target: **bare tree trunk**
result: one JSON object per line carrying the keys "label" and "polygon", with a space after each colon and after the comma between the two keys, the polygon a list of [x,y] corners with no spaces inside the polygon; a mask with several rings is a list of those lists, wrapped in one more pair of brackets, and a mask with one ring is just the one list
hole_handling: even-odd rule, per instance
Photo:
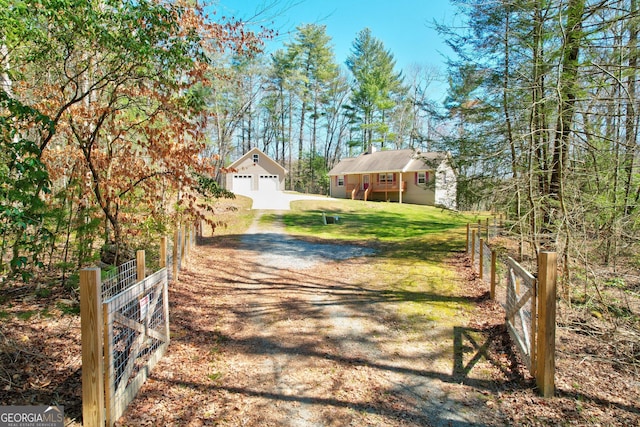
{"label": "bare tree trunk", "polygon": [[[638,113],[635,108],[636,102],[636,82],[638,74],[638,26],[637,19],[630,19],[629,26],[628,53],[628,60],[625,111],[625,141],[627,153],[626,176],[625,201],[625,214],[629,216],[636,206],[640,192],[639,188],[634,204],[630,201],[633,182],[633,174],[635,167],[635,160],[637,152],[637,137]],[[630,0],[630,16],[637,17],[638,11],[638,4],[637,0]]]}
{"label": "bare tree trunk", "polygon": [[562,70],[558,84],[560,91],[560,102],[555,134],[550,187],[550,195],[553,200],[562,204],[563,200],[563,182],[568,165],[568,155],[578,89],[578,68],[580,45],[582,38],[582,21],[585,4],[585,0],[569,0],[567,11],[567,19],[566,32],[563,49]]}
{"label": "bare tree trunk", "polygon": [[[537,199],[547,193],[547,162],[548,142],[545,107],[544,50],[543,46],[544,32],[543,12],[541,2],[537,1],[535,5],[534,17],[532,59],[533,57],[533,80],[531,100],[532,104],[530,116],[529,129],[530,146],[528,151],[529,155],[528,164],[529,168],[528,179],[529,183],[528,192],[528,199],[530,207],[529,221],[530,225],[529,235],[533,249],[537,253],[539,248],[538,244],[539,218],[540,210],[543,218],[542,223],[546,222],[548,210],[545,205],[544,198],[541,204]],[[524,244],[522,230],[519,251],[520,259],[524,254]]]}
{"label": "bare tree trunk", "polygon": [[314,192],[316,191],[314,187],[315,177],[314,162],[316,154],[317,146],[317,134],[318,104],[318,100],[317,87],[314,91],[314,102],[313,106],[312,127],[311,145],[310,152],[310,172],[311,176],[309,184],[307,187],[307,192]]}
{"label": "bare tree trunk", "polygon": [[[10,71],[10,63],[9,52],[7,46],[3,42],[3,40],[0,40],[0,65],[3,65],[0,68],[4,71]],[[7,72],[2,72],[0,75],[0,89],[4,90],[10,97],[13,96],[12,91],[12,81]]]}
{"label": "bare tree trunk", "polygon": [[293,190],[293,179],[292,174],[293,176],[292,169],[292,148],[293,126],[293,94],[290,90],[289,97],[289,111],[288,132],[288,136],[287,138],[289,147],[288,158],[288,165],[289,175],[288,173],[289,181],[289,190]]}
{"label": "bare tree trunk", "polygon": [[285,115],[285,111],[284,92],[282,86],[282,82],[279,89],[280,93],[280,117],[282,146],[281,147],[281,164],[284,168],[286,166],[285,153],[285,142],[287,138],[286,136]]}
{"label": "bare tree trunk", "polygon": [[[303,158],[304,140],[304,133],[305,115],[307,107],[306,101],[303,94],[303,97],[301,109],[300,125],[299,129],[298,152],[298,161],[297,174],[295,182],[297,184],[300,183],[302,175]],[[296,184],[294,190],[300,190]]]}
{"label": "bare tree trunk", "polygon": [[523,248],[523,243],[522,204],[522,199],[518,170],[518,160],[516,147],[512,127],[509,105],[510,105],[508,96],[510,85],[510,41],[509,37],[510,33],[510,16],[511,12],[508,4],[505,19],[504,54],[503,72],[504,72],[502,97],[504,114],[506,127],[506,137],[510,148],[512,173],[516,196],[516,216],[519,222],[520,236],[520,248]]}
{"label": "bare tree trunk", "polygon": [[567,11],[567,20],[566,33],[563,51],[562,69],[559,82],[560,96],[558,119],[554,141],[554,148],[550,186],[550,199],[557,204],[551,207],[559,209],[557,214],[552,215],[553,220],[560,220],[560,227],[556,224],[544,224],[550,229],[554,227],[562,228],[565,233],[565,244],[560,255],[564,265],[563,286],[566,287],[570,280],[568,267],[569,263],[569,249],[571,231],[569,226],[564,194],[565,174],[568,168],[568,159],[570,140],[575,112],[575,106],[579,88],[578,79],[580,44],[583,38],[582,24],[586,0],[569,0]]}

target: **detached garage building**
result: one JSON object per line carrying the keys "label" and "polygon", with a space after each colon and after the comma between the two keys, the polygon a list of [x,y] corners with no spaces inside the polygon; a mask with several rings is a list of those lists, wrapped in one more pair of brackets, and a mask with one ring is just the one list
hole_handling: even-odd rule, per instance
{"label": "detached garage building", "polygon": [[241,194],[247,194],[254,191],[264,191],[271,192],[284,190],[285,184],[286,169],[257,148],[253,148],[226,168],[230,171],[226,175],[226,189],[234,193]]}

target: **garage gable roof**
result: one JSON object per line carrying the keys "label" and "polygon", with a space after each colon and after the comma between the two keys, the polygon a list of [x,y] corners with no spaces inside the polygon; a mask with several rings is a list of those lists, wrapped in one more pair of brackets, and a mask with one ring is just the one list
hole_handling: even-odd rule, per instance
{"label": "garage gable roof", "polygon": [[392,172],[427,171],[436,169],[439,164],[447,158],[447,153],[439,152],[420,153],[410,149],[404,149],[402,150],[376,151],[371,153],[364,153],[357,157],[353,158],[346,158],[340,161],[328,174],[332,176],[337,175],[358,174]]}
{"label": "garage gable roof", "polygon": [[229,169],[235,169],[254,154],[259,154],[261,161],[265,160],[269,162],[274,165],[282,171],[282,174],[286,174],[287,170],[282,166],[271,158],[258,148],[253,148],[246,153],[227,167]]}

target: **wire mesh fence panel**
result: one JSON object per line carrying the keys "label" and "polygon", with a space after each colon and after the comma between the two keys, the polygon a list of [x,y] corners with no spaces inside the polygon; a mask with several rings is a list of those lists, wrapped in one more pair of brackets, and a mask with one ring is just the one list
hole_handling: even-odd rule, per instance
{"label": "wire mesh fence panel", "polygon": [[507,293],[507,270],[508,272],[507,264],[498,259],[496,263],[496,274],[495,297],[494,295],[495,300],[502,305],[503,309],[507,310],[506,309]]}
{"label": "wire mesh fence panel", "polygon": [[184,237],[183,230],[184,229],[180,228],[177,234],[177,239],[176,243],[177,247],[177,260],[178,270],[182,270],[182,262],[184,247]]}
{"label": "wire mesh fence panel", "polygon": [[510,334],[529,370],[532,371],[535,358],[533,353],[535,348],[536,312],[536,279],[513,259],[508,257],[507,266],[506,294],[505,307],[507,328]]}
{"label": "wire mesh fence panel", "polygon": [[120,265],[116,268],[106,273],[106,277],[102,278],[102,297],[103,301],[121,292],[129,286],[136,282],[137,276],[137,261],[135,258]]}
{"label": "wire mesh fence panel", "polygon": [[489,228],[489,237],[492,239],[497,238],[499,234],[499,228],[498,221],[496,217],[492,217],[491,224]]}
{"label": "wire mesh fence panel", "polygon": [[473,240],[473,246],[474,257],[473,255],[474,263],[473,267],[476,272],[480,271],[479,270],[480,262],[480,252],[481,248],[480,245],[480,241],[478,233],[476,233],[475,240]]}
{"label": "wire mesh fence panel", "polygon": [[482,261],[483,273],[483,277],[484,282],[491,284],[492,252],[490,248],[484,241],[481,249],[483,254]]}
{"label": "wire mesh fence panel", "polygon": [[483,239],[484,241],[488,241],[494,238],[498,235],[497,227],[494,222],[493,224],[488,220],[481,223],[475,225],[477,237],[479,239]]}
{"label": "wire mesh fence panel", "polygon": [[172,280],[173,278],[173,262],[174,258],[173,249],[175,245],[175,242],[171,239],[167,239],[166,263],[168,280]]}
{"label": "wire mesh fence panel", "polygon": [[105,317],[105,388],[108,425],[110,425],[121,416],[127,406],[135,396],[151,370],[164,354],[169,342],[167,286],[167,269],[163,268],[157,272],[104,301],[103,306]]}

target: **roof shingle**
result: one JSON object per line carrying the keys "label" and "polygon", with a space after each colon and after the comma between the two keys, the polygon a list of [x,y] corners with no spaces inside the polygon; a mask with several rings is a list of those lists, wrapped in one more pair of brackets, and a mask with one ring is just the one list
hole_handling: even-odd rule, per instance
{"label": "roof shingle", "polygon": [[379,151],[371,153],[364,153],[357,157],[342,159],[327,175],[361,174],[387,172],[402,172],[431,170],[435,169],[440,162],[446,158],[446,153],[438,152],[420,153],[410,149],[399,150]]}

